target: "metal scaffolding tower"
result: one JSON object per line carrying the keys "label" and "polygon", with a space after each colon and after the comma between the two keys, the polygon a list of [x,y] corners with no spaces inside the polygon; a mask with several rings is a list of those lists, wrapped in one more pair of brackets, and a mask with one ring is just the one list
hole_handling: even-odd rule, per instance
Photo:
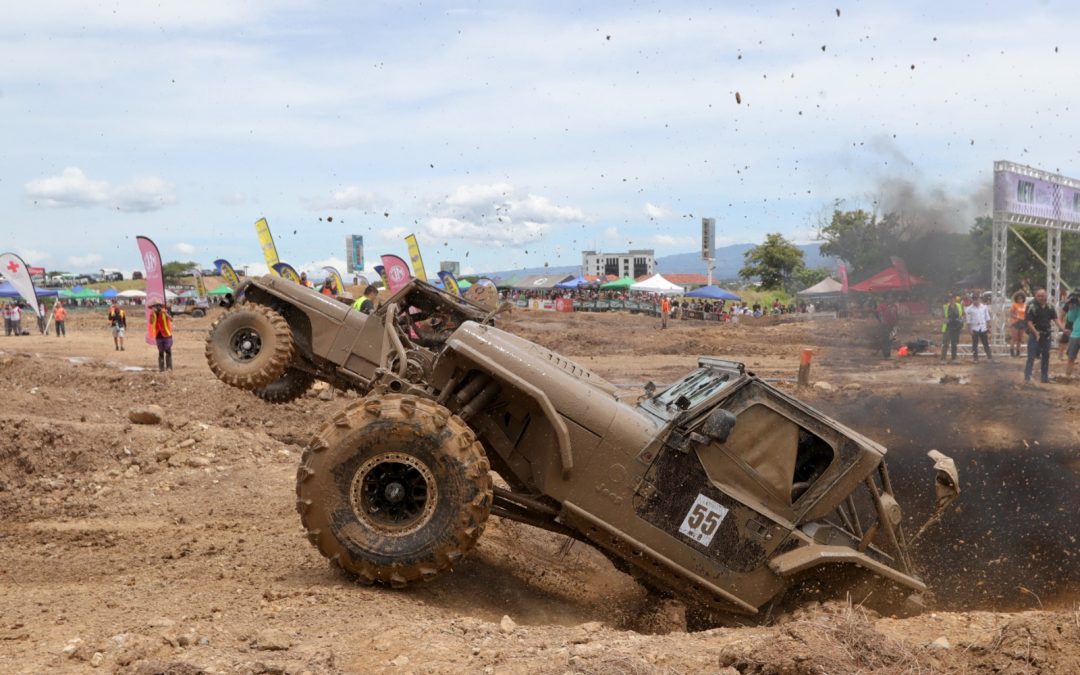
{"label": "metal scaffolding tower", "polygon": [[1014,230],[1017,226],[1047,229],[1047,248],[1044,262],[1047,268],[1046,288],[1052,305],[1057,305],[1062,285],[1061,270],[1062,232],[1080,232],[1080,180],[1006,161],[996,161],[994,165],[994,204],[992,242],[991,310],[993,323],[993,338],[996,345],[1004,345],[1009,305],[1007,274],[1008,242],[1010,231],[1039,257],[1037,252]]}

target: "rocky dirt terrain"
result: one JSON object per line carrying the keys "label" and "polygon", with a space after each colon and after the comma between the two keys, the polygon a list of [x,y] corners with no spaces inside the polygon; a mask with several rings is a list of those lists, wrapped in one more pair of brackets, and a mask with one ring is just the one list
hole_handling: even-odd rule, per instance
{"label": "rocky dirt terrain", "polygon": [[[699,353],[733,358],[791,391],[801,346],[814,347],[814,388],[799,396],[890,447],[890,469],[912,521],[926,515],[933,497],[927,450],[935,447],[956,457],[965,491],[941,526],[922,540],[915,554],[934,593],[929,613],[910,619],[885,618],[841,602],[802,608],[768,626],[687,633],[679,603],[656,600],[587,546],[493,516],[476,550],[452,574],[406,592],[365,587],[332,570],[303,537],[294,508],[294,475],[302,448],[317,426],[356,399],[319,392],[284,406],[272,406],[215,380],[202,356],[207,319],[178,318],[174,373],[156,373],[156,352],[136,334],[122,353],[114,350],[102,316],[75,316],[67,339],[31,336],[0,341],[0,672],[246,673],[363,672],[619,673],[1080,672],[1080,550],[1074,529],[1080,506],[1080,460],[1074,414],[1080,390],[1071,382],[1024,388],[1017,359],[995,364],[941,366],[935,357],[883,362],[871,354],[863,321],[721,326],[682,322],[661,333],[652,319],[622,315],[551,315],[517,312],[504,326],[577,359],[619,385],[631,402],[648,379],[662,385],[685,373]],[[931,333],[933,326],[909,326],[911,335]]]}

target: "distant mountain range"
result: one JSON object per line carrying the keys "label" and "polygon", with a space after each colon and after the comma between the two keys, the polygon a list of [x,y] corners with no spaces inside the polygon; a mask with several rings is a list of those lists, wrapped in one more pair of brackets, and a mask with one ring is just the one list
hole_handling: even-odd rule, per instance
{"label": "distant mountain range", "polygon": [[[724,246],[715,250],[715,262],[714,277],[718,280],[735,279],[744,263],[744,253],[756,245],[747,243]],[[692,252],[656,257],[656,271],[661,274],[670,273],[674,274],[695,273],[703,274],[707,272],[705,264],[700,257],[700,252]],[[516,275],[563,274],[580,274],[580,265],[541,267],[490,272],[479,275],[491,277],[508,277]],[[809,267],[821,266],[832,267],[836,265],[833,259],[820,255],[820,244],[804,244],[796,246],[803,251],[805,264]]]}

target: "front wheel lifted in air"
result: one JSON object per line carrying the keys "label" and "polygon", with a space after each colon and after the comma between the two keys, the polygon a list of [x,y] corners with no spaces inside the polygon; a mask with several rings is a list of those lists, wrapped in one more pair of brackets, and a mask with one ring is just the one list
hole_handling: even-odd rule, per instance
{"label": "front wheel lifted in air", "polygon": [[268,386],[283,376],[288,368],[293,357],[295,348],[291,329],[283,317],[271,308],[259,305],[245,305],[225,313],[211,326],[206,345],[206,355],[209,366],[216,376],[225,383],[242,389],[253,390]]}
{"label": "front wheel lifted in air", "polygon": [[492,502],[492,482],[486,453],[466,424],[437,403],[413,396],[391,395],[366,397],[339,414],[318,433],[306,449],[297,476],[297,507],[309,539],[324,556],[366,583],[380,583],[396,587],[427,580],[451,569],[475,544],[483,530]]}

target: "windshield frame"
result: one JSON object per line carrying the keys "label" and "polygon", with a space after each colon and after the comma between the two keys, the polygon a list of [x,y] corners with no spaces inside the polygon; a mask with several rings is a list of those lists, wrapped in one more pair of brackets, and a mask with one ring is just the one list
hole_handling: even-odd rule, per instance
{"label": "windshield frame", "polygon": [[[642,400],[639,405],[648,412],[664,420],[672,420],[678,417],[695,417],[698,412],[712,408],[720,400],[727,397],[744,381],[748,379],[744,364],[732,361],[710,357],[699,357],[697,368],[682,377],[667,387]],[[686,393],[680,390],[693,380],[702,380],[696,389],[701,389],[708,383],[722,382],[699,396],[689,397],[689,406],[682,408],[676,405],[675,401]],[[703,380],[702,374],[712,376]],[[677,391],[680,397],[672,398]]]}

